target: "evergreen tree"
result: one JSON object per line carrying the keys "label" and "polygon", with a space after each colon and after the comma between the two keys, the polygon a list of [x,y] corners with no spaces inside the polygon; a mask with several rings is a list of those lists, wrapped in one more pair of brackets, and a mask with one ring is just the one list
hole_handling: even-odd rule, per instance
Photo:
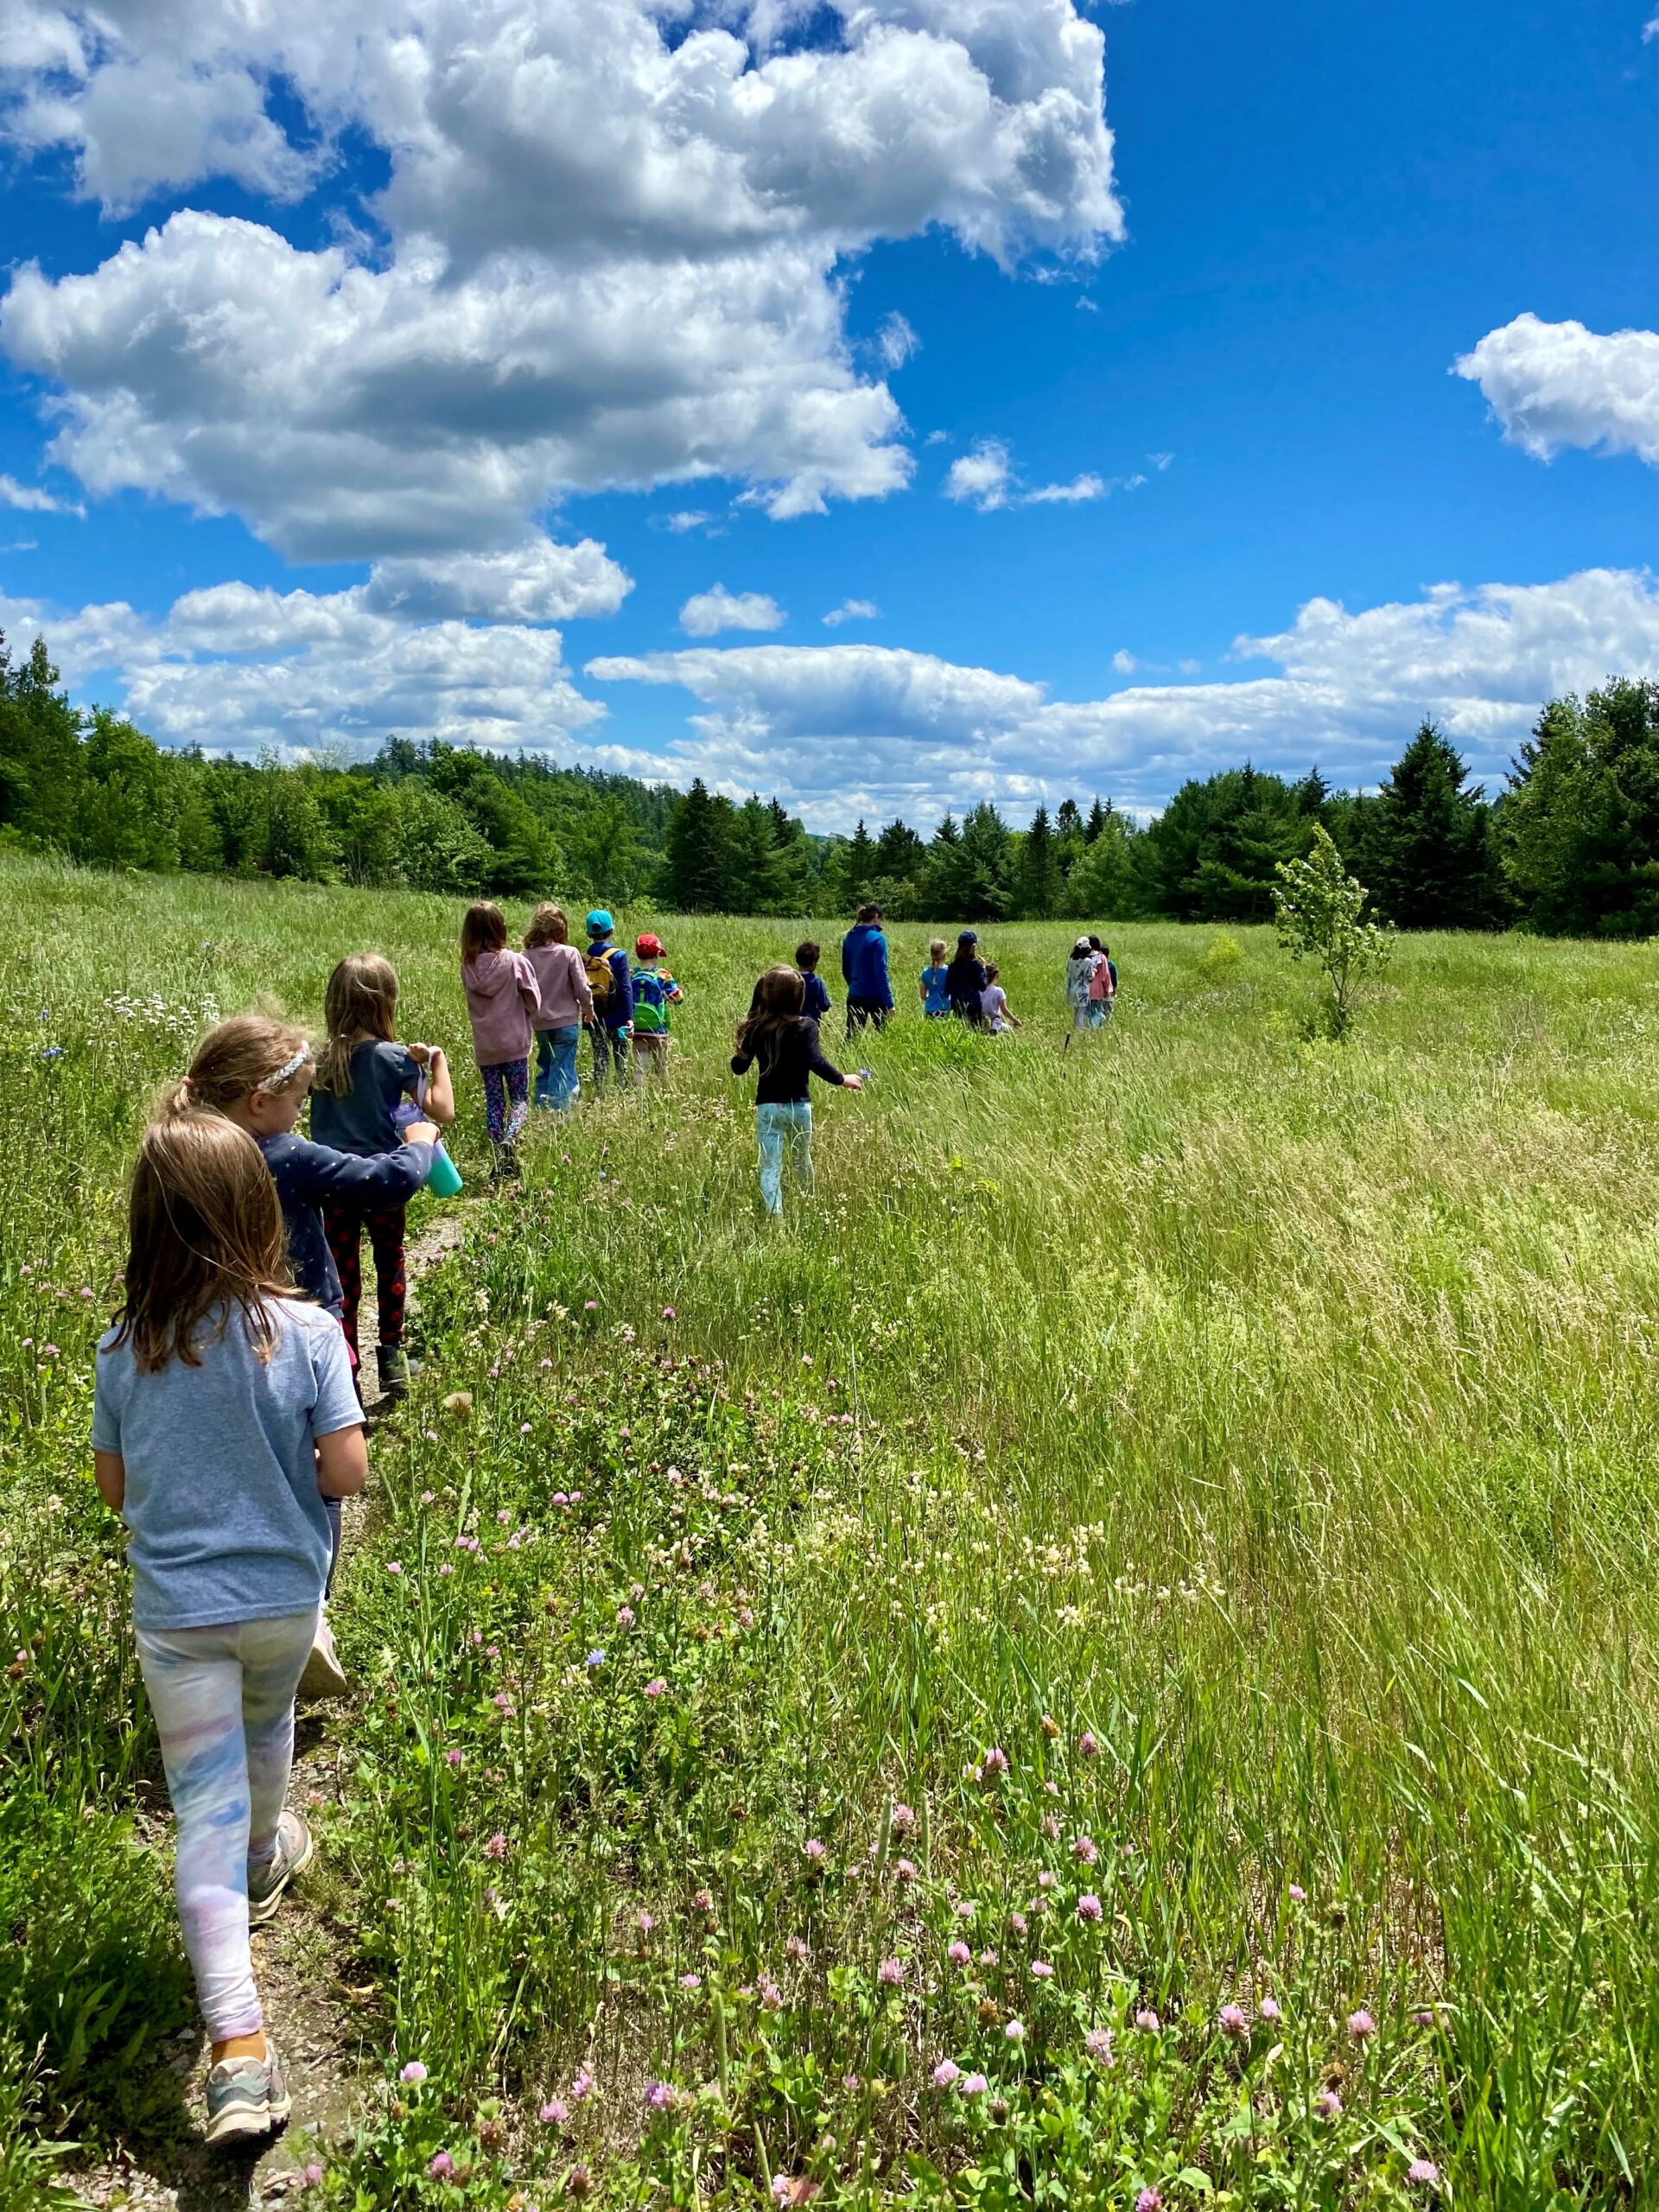
{"label": "evergreen tree", "polygon": [[750,915],[778,914],[791,911],[791,887],[785,849],[777,842],[773,818],[757,796],[752,796],[734,815],[728,868],[728,902],[732,912]]}
{"label": "evergreen tree", "polygon": [[1516,762],[1497,823],[1506,875],[1530,925],[1546,933],[1644,938],[1659,931],[1659,683],[1617,678],[1581,702],[1572,696],[1551,702]]}
{"label": "evergreen tree", "polygon": [[1109,810],[1097,836],[1090,842],[1065,885],[1063,912],[1077,919],[1113,922],[1138,915],[1145,909],[1136,848],[1146,841],[1121,814]]}
{"label": "evergreen tree", "polygon": [[1467,787],[1465,763],[1432,721],[1426,720],[1384,782],[1366,822],[1363,842],[1373,901],[1378,912],[1400,927],[1410,929],[1464,929],[1490,927],[1497,918],[1497,894],[1489,810],[1478,792]]}
{"label": "evergreen tree", "polygon": [[60,688],[59,672],[50,660],[43,637],[36,635],[25,662],[15,667],[0,634],[0,827],[24,844],[64,851],[72,849],[79,817],[83,773],[79,718]]}
{"label": "evergreen tree", "polygon": [[937,828],[928,850],[922,886],[924,906],[929,917],[944,922],[965,916],[967,898],[961,831],[953,816],[948,812]]}
{"label": "evergreen tree", "polygon": [[994,804],[982,801],[963,820],[960,848],[959,904],[949,918],[970,921],[1003,918],[1014,905],[1014,850],[1010,832]]}
{"label": "evergreen tree", "polygon": [[861,817],[851,839],[842,840],[836,849],[830,864],[826,869],[825,889],[832,891],[836,910],[851,912],[870,899],[876,874],[876,846]]}
{"label": "evergreen tree", "polygon": [[1111,812],[1109,803],[1104,804],[1097,795],[1094,799],[1084,828],[1084,837],[1087,844],[1092,846],[1103,832]]}
{"label": "evergreen tree", "polygon": [[729,801],[709,793],[699,777],[678,802],[670,820],[663,869],[663,899],[669,907],[688,913],[728,912],[728,883],[735,815]]}
{"label": "evergreen tree", "polygon": [[1056,855],[1046,805],[1039,804],[1020,847],[1014,898],[1019,913],[1027,919],[1046,919],[1058,912],[1065,887]]}
{"label": "evergreen tree", "polygon": [[923,866],[926,849],[919,835],[901,819],[895,819],[882,830],[874,845],[874,872],[878,878],[896,881],[918,879]]}

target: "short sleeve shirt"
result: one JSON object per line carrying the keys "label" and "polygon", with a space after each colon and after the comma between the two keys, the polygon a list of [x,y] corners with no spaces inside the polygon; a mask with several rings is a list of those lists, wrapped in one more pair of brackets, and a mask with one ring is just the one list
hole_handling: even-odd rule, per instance
{"label": "short sleeve shirt", "polygon": [[216,1341],[211,1322],[196,1340],[197,1366],[175,1358],[154,1373],[139,1371],[130,1344],[117,1345],[113,1330],[99,1343],[92,1440],[95,1449],[120,1455],[126,1469],[123,1518],[129,1529],[136,1624],[152,1630],[213,1625],[301,1613],[320,1604],[330,1561],[330,1530],[315,1472],[315,1439],[362,1423],[342,1331],[331,1315],[305,1303],[273,1302],[278,1336],[268,1363],[262,1361],[238,1313]]}
{"label": "short sleeve shirt", "polygon": [[366,1039],[353,1050],[350,1065],[352,1089],[343,1098],[323,1090],[314,1090],[311,1100],[311,1133],[315,1141],[357,1156],[373,1156],[397,1149],[401,1134],[392,1116],[400,1102],[417,1096],[421,1077],[420,1068],[402,1045]]}

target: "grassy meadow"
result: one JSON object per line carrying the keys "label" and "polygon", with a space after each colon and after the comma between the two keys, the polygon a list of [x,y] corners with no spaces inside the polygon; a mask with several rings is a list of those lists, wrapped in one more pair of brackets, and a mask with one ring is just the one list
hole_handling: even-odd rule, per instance
{"label": "grassy meadow", "polygon": [[448,902],[376,892],[92,876],[12,861],[0,868],[0,2209],[44,2202],[62,2141],[88,2155],[178,2124],[158,2086],[158,2043],[194,2019],[171,1905],[156,1752],[129,1641],[119,1542],[90,1481],[91,1349],[112,1302],[125,1164],[149,1100],[213,1015],[264,1002],[315,1022],[332,961],[372,945],[399,967],[410,1035],[456,1052],[464,1241],[423,1285],[424,1377],[377,1439],[366,1527],[344,1560],[333,1611],[359,1695],[325,1712],[340,1786],[294,1901],[323,1978],[357,1993],[359,2113],[292,2202],[309,2207],[804,2204],[1531,2208],[1659,2203],[1659,1431],[1653,1383],[1659,1275],[1659,969],[1648,949],[1441,937],[1407,939],[1346,1047],[1308,1039],[1313,985],[1261,931],[1125,925],[1118,1021],[1065,1049],[1065,923],[985,931],[1024,1033],[997,1042],[915,1018],[925,927],[893,929],[901,1020],[855,1052],[872,1088],[818,1099],[817,1198],[774,1226],[758,1212],[750,1099],[725,1064],[753,974],[794,946],[792,925],[653,917],[688,995],[667,1095],[594,1101],[526,1141],[523,1185],[491,1196]]}

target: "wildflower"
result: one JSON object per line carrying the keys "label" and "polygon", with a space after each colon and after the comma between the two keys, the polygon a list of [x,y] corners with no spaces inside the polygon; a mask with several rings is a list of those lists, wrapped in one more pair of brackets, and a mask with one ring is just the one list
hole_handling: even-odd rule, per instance
{"label": "wildflower", "polygon": [[842,2084],[843,2090],[849,2094],[855,2094],[861,2087],[861,2078],[855,2074],[850,2073],[843,2075]]}
{"label": "wildflower", "polygon": [[808,1955],[808,1947],[804,1940],[798,1935],[791,1935],[786,1941],[785,1947],[785,1955],[793,1962],[798,1963],[805,1959]]}
{"label": "wildflower", "polygon": [[689,1992],[695,1992],[702,1987],[702,1977],[695,1973],[688,1973],[679,1977],[679,1986]]}
{"label": "wildflower", "polygon": [[665,1306],[662,1310],[662,1319],[666,1321],[672,1321],[676,1317],[676,1309],[671,1306]]}
{"label": "wildflower", "polygon": [[654,1929],[655,1923],[653,1916],[647,1910],[641,1910],[636,1916],[636,1926],[642,1937],[648,1937]]}
{"label": "wildflower", "polygon": [[1327,2088],[1320,2092],[1315,2100],[1314,2109],[1320,2117],[1332,2121],[1341,2116],[1343,2108],[1341,2098],[1335,2090]]}
{"label": "wildflower", "polygon": [[565,2194],[574,2200],[579,2201],[586,2198],[592,2190],[592,2177],[588,2168],[584,2163],[574,2165],[566,2177],[564,2184]]}
{"label": "wildflower", "polygon": [[980,1964],[988,1968],[996,1967],[999,1963],[999,1953],[993,1948],[987,1947],[980,1955]]}
{"label": "wildflower", "polygon": [[878,1968],[877,1977],[879,1984],[884,1986],[895,1987],[902,1983],[904,1977],[904,1967],[897,1958],[889,1957],[882,1961]]}
{"label": "wildflower", "polygon": [[957,1938],[948,1946],[946,1955],[949,1962],[964,1968],[971,1963],[971,1953],[968,1945]]}
{"label": "wildflower", "polygon": [[60,1357],[60,1348],[54,1343],[48,1343],[41,1347],[41,1357],[45,1359],[55,1359]]}
{"label": "wildflower", "polygon": [[1025,2026],[1019,2019],[1015,2018],[1008,2020],[1004,2028],[1004,2037],[1011,2044],[1017,2045],[1024,2042],[1026,2035]]}
{"label": "wildflower", "polygon": [[569,2107],[563,2101],[556,2097],[547,2101],[541,2108],[539,2117],[543,2125],[563,2127],[569,2119]]}
{"label": "wildflower", "polygon": [[598,1301],[591,1299],[584,1302],[584,1311],[593,1311],[597,1310]]}
{"label": "wildflower", "polygon": [[472,1392],[462,1390],[448,1394],[442,1401],[442,1410],[458,1418],[469,1416],[474,1408]]}
{"label": "wildflower", "polygon": [[1080,1756],[1092,1760],[1100,1755],[1101,1747],[1098,1740],[1091,1732],[1084,1731],[1078,1739],[1077,1749]]}
{"label": "wildflower", "polygon": [[918,1878],[918,1870],[914,1863],[907,1859],[901,1859],[896,1863],[894,1870],[895,1878],[904,1884],[913,1882]]}
{"label": "wildflower", "polygon": [[646,2085],[644,2094],[645,2105],[652,2111],[662,2112],[669,2110],[674,2102],[674,2092],[671,2084],[660,2081],[652,2081]]}
{"label": "wildflower", "polygon": [[1009,1772],[1009,1763],[1006,1752],[998,1747],[993,1746],[985,1755],[982,1764],[983,1771],[988,1775],[999,1776]]}
{"label": "wildflower", "polygon": [[302,2179],[306,2187],[315,2187],[320,2184],[324,2177],[324,2170],[321,2164],[313,2159],[302,2171]]}
{"label": "wildflower", "polygon": [[585,2063],[579,2070],[572,2082],[569,2093],[569,2101],[574,2104],[584,2101],[593,2092],[595,2087],[594,2077]]}
{"label": "wildflower", "polygon": [[1058,1737],[1061,1732],[1059,1726],[1048,1713],[1043,1713],[1039,1724],[1041,1733],[1046,1740],[1053,1740]]}
{"label": "wildflower", "polygon": [[1039,1890],[1045,1892],[1053,1890],[1058,1885],[1058,1877],[1052,1872],[1046,1870],[1039,1873],[1038,1879]]}
{"label": "wildflower", "polygon": [[988,2088],[988,2079],[982,2073],[974,2072],[962,2078],[961,2086],[962,2094],[968,2096],[978,2096],[985,2094]]}
{"label": "wildflower", "polygon": [[1092,1837],[1087,1834],[1081,1834],[1073,1840],[1071,1849],[1073,1858],[1080,1864],[1092,1866],[1097,1863],[1099,1855],[1098,1848]]}
{"label": "wildflower", "polygon": [[1282,2017],[1281,2010],[1277,2001],[1270,1996],[1262,1998],[1257,2007],[1258,2016],[1263,2021],[1271,2024],[1279,2023]]}
{"label": "wildflower", "polygon": [[1077,1920],[1084,1924],[1097,1924],[1103,1917],[1103,1907],[1100,1898],[1092,1892],[1086,1892],[1078,1897],[1076,1910]]}
{"label": "wildflower", "polygon": [[1041,1980],[1052,1978],[1054,1970],[1052,1965],[1046,1961],[1033,1961],[1029,1969],[1032,1978]]}
{"label": "wildflower", "polygon": [[497,1832],[490,1836],[484,1847],[485,1857],[498,1861],[505,1859],[509,1849],[508,1840],[504,1833]]}
{"label": "wildflower", "polygon": [[417,2084],[428,2079],[428,2069],[419,2060],[410,2060],[401,2069],[399,2079],[406,2083]]}
{"label": "wildflower", "polygon": [[454,2160],[447,2152],[440,2152],[429,2160],[427,2169],[429,2177],[437,2179],[448,2179],[453,2177],[454,2171]]}
{"label": "wildflower", "polygon": [[1417,2010],[1414,2015],[1414,2023],[1421,2028],[1433,2028],[1438,2024],[1438,2015],[1433,2007],[1423,2007]]}
{"label": "wildflower", "polygon": [[976,1907],[972,1900],[959,1899],[953,1908],[955,1915],[957,1918],[964,1921],[972,1919],[976,1910]]}
{"label": "wildflower", "polygon": [[584,1664],[590,1669],[597,1669],[604,1663],[607,1652],[601,1648],[595,1648],[588,1653]]}
{"label": "wildflower", "polygon": [[1439,2187],[1440,2177],[1437,2166],[1430,2160],[1420,2158],[1413,2160],[1408,2167],[1406,2177],[1408,2183],[1434,2189]]}
{"label": "wildflower", "polygon": [[1230,2039],[1241,2042],[1249,2040],[1250,2031],[1248,2018],[1242,2006],[1236,2003],[1229,2003],[1223,2005],[1217,2017],[1217,2024],[1223,2034]]}
{"label": "wildflower", "polygon": [[1362,2008],[1350,2015],[1347,2021],[1347,2031],[1351,2040],[1363,2046],[1376,2034],[1376,2023],[1369,2012]]}
{"label": "wildflower", "polygon": [[1007,1924],[1011,1933],[1017,1937],[1023,1937],[1028,1932],[1028,1923],[1025,1915],[1016,1910],[1009,1913]]}
{"label": "wildflower", "polygon": [[1155,2187],[1146,2187],[1140,2191],[1135,2199],[1135,2212],[1163,2212],[1164,2200],[1160,2192]]}
{"label": "wildflower", "polygon": [[625,1605],[617,1609],[615,1618],[618,1628],[624,1630],[630,1629],[635,1624],[636,1616],[632,1607]]}
{"label": "wildflower", "polygon": [[781,1989],[769,1976],[763,1973],[757,1976],[757,1986],[763,2008],[769,2012],[776,2012],[781,2009],[784,2002]]}
{"label": "wildflower", "polygon": [[1300,1904],[1306,1902],[1306,1891],[1300,1886],[1294,1883],[1288,1885],[1287,1895],[1292,1903]]}
{"label": "wildflower", "polygon": [[1158,2012],[1149,2008],[1142,2008],[1135,2013],[1134,2024],[1137,2030],[1145,2033],[1156,2033],[1160,2031],[1161,2023]]}
{"label": "wildflower", "polygon": [[660,1698],[666,1691],[668,1685],[664,1678],[658,1677],[653,1679],[644,1687],[643,1694],[646,1698],[653,1700]]}
{"label": "wildflower", "polygon": [[803,1847],[803,1853],[807,1861],[815,1867],[821,1866],[826,1856],[826,1848],[823,1842],[816,1838],[809,1838]]}
{"label": "wildflower", "polygon": [[511,1715],[514,1708],[511,1697],[505,1692],[499,1692],[493,1699],[491,1703],[505,1716]]}
{"label": "wildflower", "polygon": [[1103,2064],[1112,2063],[1114,2053],[1114,2041],[1111,2030],[1103,2027],[1095,2027],[1087,2031],[1084,2037],[1084,2049],[1089,2056]]}
{"label": "wildflower", "polygon": [[933,2069],[931,2076],[933,2086],[941,2089],[950,2088],[961,2078],[961,2069],[951,2060],[947,2058],[941,2061]]}
{"label": "wildflower", "polygon": [[715,1905],[711,1893],[705,1888],[701,1888],[693,1893],[691,1903],[694,1910],[705,1915],[713,1915]]}
{"label": "wildflower", "polygon": [[893,1805],[890,1818],[890,1826],[893,1834],[902,1835],[909,1834],[915,1827],[916,1816],[912,1808],[902,1802]]}

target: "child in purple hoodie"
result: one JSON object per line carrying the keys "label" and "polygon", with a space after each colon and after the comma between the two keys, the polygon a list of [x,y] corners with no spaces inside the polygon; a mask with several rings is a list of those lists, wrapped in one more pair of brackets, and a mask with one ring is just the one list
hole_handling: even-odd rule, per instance
{"label": "child in purple hoodie", "polygon": [[517,1173],[515,1145],[527,1119],[529,1102],[529,1061],[533,1021],[541,1009],[535,969],[524,954],[508,950],[506,924],[500,909],[490,902],[478,902],[468,908],[461,928],[462,979],[478,1062],[486,1090],[487,1129],[495,1156],[493,1180],[500,1180]]}

